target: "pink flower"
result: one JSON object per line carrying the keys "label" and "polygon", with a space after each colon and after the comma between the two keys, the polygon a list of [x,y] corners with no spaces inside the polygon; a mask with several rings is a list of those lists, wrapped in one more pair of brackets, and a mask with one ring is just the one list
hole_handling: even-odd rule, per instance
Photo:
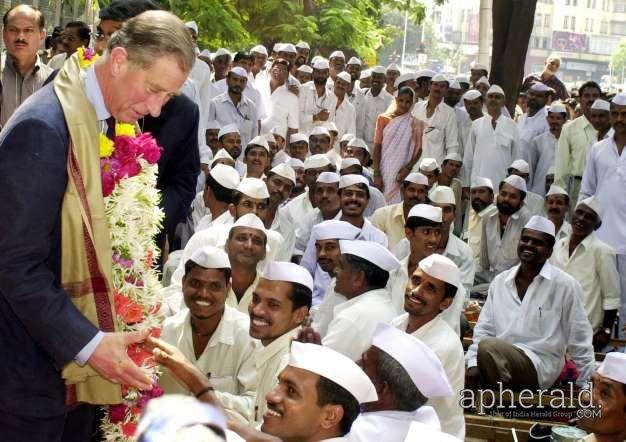
{"label": "pink flower", "polygon": [[135,162],[137,157],[139,154],[139,149],[138,151],[139,144],[135,142],[135,138],[127,136],[116,136],[114,142],[115,145],[114,156],[120,163],[124,163]]}
{"label": "pink flower", "polygon": [[92,60],[92,58],[96,55],[95,51],[91,48],[84,48],[83,54],[83,58],[86,60]]}
{"label": "pink flower", "polygon": [[155,164],[159,159],[161,155],[162,149],[161,147],[157,145],[155,140],[150,133],[144,133],[135,138],[135,139],[138,144],[138,149],[141,154],[146,161],[151,164]]}
{"label": "pink flower", "polygon": [[121,178],[126,178],[133,177],[137,175],[141,172],[141,167],[139,163],[135,160],[130,161],[121,163],[117,172],[118,176]]}
{"label": "pink flower", "polygon": [[109,407],[109,420],[113,423],[119,423],[124,421],[128,408],[123,404],[119,404],[117,405],[113,405]]}
{"label": "pink flower", "polygon": [[112,193],[119,180],[116,170],[119,164],[115,159],[111,158],[103,158],[100,160],[101,164],[101,180],[102,184],[103,196],[107,197]]}

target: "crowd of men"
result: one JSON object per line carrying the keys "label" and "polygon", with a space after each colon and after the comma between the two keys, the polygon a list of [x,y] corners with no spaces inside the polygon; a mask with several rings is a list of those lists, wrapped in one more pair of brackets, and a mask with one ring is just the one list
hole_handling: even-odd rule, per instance
{"label": "crowd of men", "polygon": [[[579,86],[574,107],[558,77],[559,58],[549,57],[544,71],[526,78],[515,111],[507,110],[503,88],[489,83],[487,67],[473,62],[468,75],[451,76],[429,70],[408,71],[395,64],[370,66],[340,50],[313,56],[310,45],[303,41],[233,50],[220,48],[213,53],[194,47],[196,57],[178,93],[142,114],[137,123],[164,148],[157,185],[162,192],[165,223],[159,242],[164,252],[161,312],[165,318],[160,338],[144,342],[164,369],[160,382],[167,396],[149,405],[138,431],[147,441],[154,428],[193,440],[377,441],[465,440],[466,428],[460,393],[466,388],[548,389],[558,383],[565,364],[575,365],[580,388],[594,380],[593,398],[602,408],[602,414],[579,422],[591,435],[588,440],[609,441],[626,439],[626,354],[610,340],[624,334],[626,312],[626,92],[609,98],[593,80]],[[38,99],[79,47],[91,47],[106,58],[111,36],[147,11],[162,9],[151,0],[115,0],[102,10],[95,37],[83,22],[70,22],[50,43],[45,64],[40,49],[46,37],[43,16],[36,8],[19,4],[3,16],[2,97],[0,112],[0,174],[10,170],[3,148],[19,126],[11,116]],[[398,196],[391,199],[381,180],[381,140],[386,133],[379,118],[402,106],[408,93],[418,154],[397,173]],[[7,253],[0,261],[0,288],[3,322],[27,322],[16,302],[28,303],[11,272],[22,255]],[[19,415],[15,388],[24,378],[0,388],[2,414]],[[18,245],[9,230],[0,233],[0,244],[28,249],[30,239],[22,236]],[[11,197],[0,208],[2,226],[10,224]],[[461,341],[470,328],[467,317],[474,317],[471,346],[465,352]],[[8,358],[0,373],[17,372],[22,360]],[[200,31],[194,21],[184,27],[195,42]],[[19,435],[19,425],[5,416],[1,420]],[[13,192],[14,181],[0,177],[0,184]],[[598,368],[594,351],[608,353]],[[62,440],[85,440],[65,432]],[[1,342],[12,338],[3,328]]]}

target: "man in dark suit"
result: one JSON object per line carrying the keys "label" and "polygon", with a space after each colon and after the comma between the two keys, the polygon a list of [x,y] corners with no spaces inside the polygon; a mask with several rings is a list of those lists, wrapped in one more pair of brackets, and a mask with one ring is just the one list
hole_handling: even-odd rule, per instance
{"label": "man in dark suit", "polygon": [[[102,124],[111,116],[118,121],[133,122],[148,114],[157,117],[166,101],[179,90],[195,59],[190,36],[180,20],[167,12],[149,12],[128,22],[122,37],[110,40],[107,54],[87,70],[83,88],[78,75],[68,75],[70,63],[79,71],[77,58],[69,59],[55,82],[43,88],[26,101],[15,113],[0,134],[0,288],[0,439],[10,441],[58,441],[61,437],[65,422],[65,387],[60,371],[70,363],[90,367],[106,380],[146,389],[151,388],[151,381],[126,354],[126,347],[145,338],[145,333],[129,333],[103,332],[75,306],[62,283],[72,281],[72,266],[68,277],[65,260],[71,258],[65,245],[69,237],[89,237],[84,231],[68,231],[62,220],[67,198],[74,197],[68,189],[68,182],[76,179],[68,175],[68,149],[71,132],[75,154],[77,144],[76,127],[89,126],[88,134],[83,155],[97,159],[98,121]],[[67,77],[77,107],[85,106],[86,112],[72,120],[67,116],[76,112],[60,94],[59,82]],[[99,171],[82,176],[84,187],[101,189]],[[94,264],[110,270],[111,262],[109,257]],[[145,64],[133,60],[145,61],[150,50],[154,56]]]}

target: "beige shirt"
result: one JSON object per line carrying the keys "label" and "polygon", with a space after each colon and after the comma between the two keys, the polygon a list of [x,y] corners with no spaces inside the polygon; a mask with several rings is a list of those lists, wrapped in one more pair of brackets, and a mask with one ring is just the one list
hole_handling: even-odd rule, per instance
{"label": "beige shirt", "polygon": [[10,117],[15,111],[28,97],[41,88],[45,81],[52,72],[52,69],[42,63],[38,56],[35,64],[32,70],[27,73],[25,78],[15,69],[13,58],[6,52],[3,58],[2,71],[0,75],[0,83],[2,86],[2,93],[0,105],[0,126],[4,126]]}
{"label": "beige shirt", "polygon": [[404,229],[405,223],[403,208],[403,202],[401,202],[396,204],[385,206],[378,209],[374,212],[371,218],[372,224],[386,234],[388,239],[388,247],[391,251],[399,241],[405,238],[405,233]]}
{"label": "beige shirt", "polygon": [[[460,405],[461,392],[464,388],[465,369],[463,348],[459,337],[450,327],[440,314],[411,334],[425,343],[438,357],[454,392],[454,396],[429,399],[428,404],[434,408],[439,418],[441,425],[441,430],[464,441],[465,433],[465,424],[463,410]],[[391,324],[401,330],[406,332],[410,314],[405,313],[392,320]]]}
{"label": "beige shirt", "polygon": [[568,190],[568,177],[582,176],[586,161],[586,155],[589,148],[593,143],[597,142],[597,132],[584,115],[583,115],[570,122],[566,123],[563,127],[556,149],[554,183]]}
{"label": "beige shirt", "polygon": [[226,301],[226,305],[237,310],[246,315],[248,315],[248,307],[252,299],[252,295],[260,280],[261,274],[257,271],[256,276],[252,283],[245,291],[242,297],[238,303],[236,295],[231,287],[227,296]]}
{"label": "beige shirt", "polygon": [[464,234],[462,239],[466,240],[472,251],[475,265],[478,269],[480,262],[482,229],[482,220],[481,216],[489,211],[493,205],[491,205],[477,214],[470,205],[466,219],[466,225]]}

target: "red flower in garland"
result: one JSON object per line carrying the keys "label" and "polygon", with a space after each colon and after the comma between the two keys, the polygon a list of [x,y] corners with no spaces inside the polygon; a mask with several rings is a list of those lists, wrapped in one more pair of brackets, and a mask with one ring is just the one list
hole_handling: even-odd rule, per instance
{"label": "red flower in garland", "polygon": [[133,422],[129,422],[122,425],[122,430],[124,435],[128,437],[132,437],[136,435],[135,434],[137,429],[137,423]]}
{"label": "red flower in garland", "polygon": [[119,293],[115,293],[114,296],[115,309],[117,314],[122,317],[122,318],[126,324],[134,324],[140,322],[143,318],[144,315],[143,308],[132,301],[127,297]]}
{"label": "red flower in garland", "polygon": [[152,354],[146,351],[141,344],[135,344],[128,347],[127,353],[133,362],[138,366],[142,366],[148,359],[152,358]]}
{"label": "red flower in garland", "polygon": [[155,140],[150,133],[143,133],[134,139],[138,146],[138,151],[147,162],[151,164],[155,164],[159,159],[161,155],[162,149],[160,146],[158,146]]}
{"label": "red flower in garland", "polygon": [[113,423],[119,423],[124,421],[126,414],[128,410],[127,406],[123,404],[116,404],[118,405],[113,405],[109,407],[109,420]]}

